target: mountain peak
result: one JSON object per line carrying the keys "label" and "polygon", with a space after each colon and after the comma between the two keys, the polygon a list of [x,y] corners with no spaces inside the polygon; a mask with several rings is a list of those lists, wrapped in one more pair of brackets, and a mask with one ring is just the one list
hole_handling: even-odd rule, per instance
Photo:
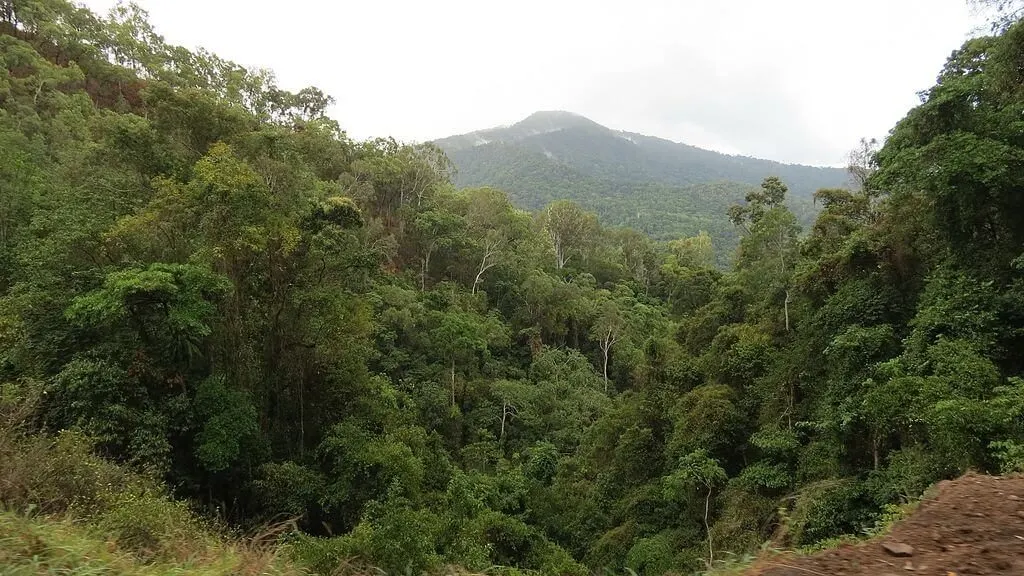
{"label": "mountain peak", "polygon": [[579,114],[558,110],[536,111],[513,125],[485,129],[436,140],[435,143],[450,152],[494,143],[508,143],[521,141],[528,138],[541,136],[551,133],[583,129],[591,131],[612,132],[611,130]]}
{"label": "mountain peak", "polygon": [[514,127],[525,128],[542,131],[551,131],[575,127],[596,127],[603,128],[601,125],[581,115],[572,112],[557,110],[550,111],[537,111],[527,117],[514,125]]}

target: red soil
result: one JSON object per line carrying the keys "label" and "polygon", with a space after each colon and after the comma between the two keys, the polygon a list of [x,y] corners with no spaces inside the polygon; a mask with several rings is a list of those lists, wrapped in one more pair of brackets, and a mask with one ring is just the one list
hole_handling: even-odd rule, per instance
{"label": "red soil", "polygon": [[[942,482],[907,519],[898,522],[886,537],[856,545],[850,545],[809,556],[783,555],[762,559],[746,576],[941,576],[1024,575],[1024,477],[999,477],[968,475],[953,481]],[[909,556],[895,555],[900,544],[912,547]]]}

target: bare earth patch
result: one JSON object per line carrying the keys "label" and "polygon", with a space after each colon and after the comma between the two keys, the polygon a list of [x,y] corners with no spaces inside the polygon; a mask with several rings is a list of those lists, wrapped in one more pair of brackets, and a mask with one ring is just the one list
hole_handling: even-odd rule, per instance
{"label": "bare earth patch", "polygon": [[943,576],[1024,575],[1024,477],[996,477],[970,474],[956,480],[939,483],[935,492],[923,501],[910,517],[896,524],[888,536],[862,544],[845,546],[809,556],[783,555],[763,559],[747,572],[747,576]]}

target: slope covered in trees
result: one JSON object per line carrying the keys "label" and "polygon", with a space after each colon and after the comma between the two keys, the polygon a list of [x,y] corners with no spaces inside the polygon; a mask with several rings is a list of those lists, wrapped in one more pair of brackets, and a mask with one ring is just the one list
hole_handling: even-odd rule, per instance
{"label": "slope covered in trees", "polygon": [[571,169],[585,176],[622,182],[655,182],[677,187],[719,181],[728,181],[755,186],[766,176],[777,176],[789,182],[796,197],[809,198],[816,189],[842,186],[848,183],[848,175],[841,169],[786,164],[742,156],[728,155],[641,134],[612,130],[581,116],[561,111],[538,112],[507,128],[493,128],[438,140],[436,144],[447,152],[459,168],[456,184],[474,186],[492,184],[486,180],[499,172],[503,150],[513,150],[520,154],[540,154],[556,165]]}
{"label": "slope covered in trees", "polygon": [[[351,140],[323,113],[330,100],[316,89],[283,92],[269,74],[166,44],[132,6],[103,19],[61,0],[5,0],[0,6],[0,399],[19,413],[18,441],[59,447],[63,438],[76,438],[76,462],[91,450],[102,459],[58,484],[60,511],[103,519],[106,508],[95,509],[96,470],[109,462],[154,478],[199,514],[240,530],[294,517],[289,549],[295,560],[322,575],[374,565],[390,572],[435,572],[447,565],[509,573],[585,574],[607,568],[649,574],[696,571],[732,552],[750,551],[775,532],[797,546],[869,529],[892,504],[916,498],[927,485],[967,470],[1024,470],[1024,363],[1020,355],[1024,325],[1023,94],[1024,25],[970,41],[952,55],[933,87],[859,173],[868,179],[861,190],[826,188],[814,193],[822,213],[806,230],[786,204],[787,181],[768,177],[720,213],[739,239],[732,270],[715,269],[712,238],[706,234],[658,242],[634,230],[604,227],[599,216],[565,199],[525,213],[496,188],[455,189],[449,160],[435,146]],[[0,483],[0,500],[15,513],[49,497],[30,476]],[[113,508],[127,534],[157,535],[138,526],[150,508]]]}
{"label": "slope covered in trees", "polygon": [[599,214],[609,224],[634,228],[662,241],[708,231],[719,247],[719,263],[726,266],[739,238],[723,216],[725,207],[739,200],[767,176],[781,177],[794,192],[788,203],[805,224],[813,221],[815,210],[811,201],[814,190],[849,186],[853,182],[842,169],[792,165],[740,156],[727,155],[641,134],[612,130],[571,112],[538,112],[511,126],[477,131],[436,141],[456,166],[455,184],[462,187],[493,186],[507,191],[516,205],[535,211],[557,199],[570,199]]}

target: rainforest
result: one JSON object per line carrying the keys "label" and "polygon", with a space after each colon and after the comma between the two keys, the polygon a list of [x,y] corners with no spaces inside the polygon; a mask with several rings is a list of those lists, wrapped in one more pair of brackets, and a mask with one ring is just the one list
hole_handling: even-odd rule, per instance
{"label": "rainforest", "polygon": [[955,49],[921,100],[877,146],[866,141],[849,168],[850,184],[813,192],[814,214],[794,216],[786,180],[772,174],[715,204],[728,239],[701,232],[669,239],[603,223],[595,213],[564,197],[529,211],[496,187],[457,187],[455,165],[438,145],[386,139],[354,140],[326,112],[333,99],[316,88],[286,92],[270,73],[165,42],[139,7],[125,3],[104,17],[64,0],[2,0],[0,8],[0,559],[15,574],[157,573],[436,574],[449,572],[502,574],[697,573],[739,562],[764,546],[811,547],[870,533],[935,483],[971,470],[999,475],[1024,471],[1024,26],[1011,17]]}

